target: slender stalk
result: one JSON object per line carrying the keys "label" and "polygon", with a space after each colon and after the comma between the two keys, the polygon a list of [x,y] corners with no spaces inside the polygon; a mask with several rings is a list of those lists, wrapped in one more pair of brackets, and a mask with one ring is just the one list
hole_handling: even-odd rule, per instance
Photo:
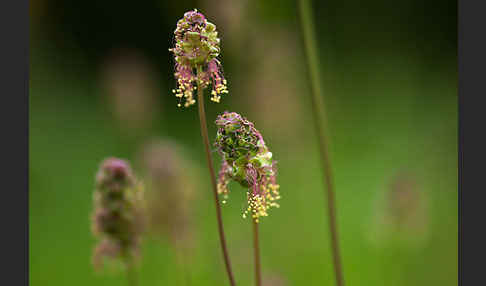
{"label": "slender stalk", "polygon": [[190,273],[187,266],[186,253],[184,245],[181,241],[176,238],[173,241],[174,245],[173,249],[175,253],[177,264],[178,272],[183,275],[179,275],[179,278],[181,282],[181,285],[187,286],[191,284],[190,281]]}
{"label": "slender stalk", "polygon": [[[231,268],[231,265],[226,245],[225,235],[224,232],[219,198],[217,192],[217,186],[216,179],[210,148],[205,111],[204,106],[203,90],[200,85],[199,80],[198,79],[197,87],[199,116],[200,122],[201,134],[205,148],[206,156],[211,179],[216,210],[217,219],[218,225],[219,236],[228,277],[230,282],[230,285],[234,286],[235,284]],[[200,66],[198,69],[198,76],[200,73],[202,68]]]}
{"label": "slender stalk", "polygon": [[306,53],[307,63],[310,75],[312,90],[312,107],[315,126],[318,137],[321,159],[324,170],[324,182],[327,187],[327,197],[329,224],[331,235],[331,245],[335,272],[336,282],[337,286],[343,286],[344,282],[340,257],[339,250],[338,237],[336,219],[336,211],[332,173],[328,149],[328,143],[326,137],[326,121],[324,105],[322,98],[321,78],[319,68],[319,60],[317,52],[317,48],[314,25],[309,0],[301,0],[299,5],[301,25]]}
{"label": "slender stalk", "polygon": [[134,268],[134,265],[132,256],[130,254],[126,254],[124,255],[125,259],[125,263],[127,279],[127,285],[130,286],[136,286],[138,285],[136,272]]}
{"label": "slender stalk", "polygon": [[254,255],[255,275],[255,285],[257,286],[261,286],[261,272],[259,248],[259,240],[258,223],[256,223],[253,219],[253,230],[254,250]]}
{"label": "slender stalk", "polygon": [[131,286],[136,286],[138,285],[135,272],[130,266],[128,269],[127,267],[127,275],[128,285]]}
{"label": "slender stalk", "polygon": [[187,286],[190,285],[189,280],[189,274],[187,270],[184,257],[184,253],[182,253],[182,251],[183,250],[175,248],[177,263],[178,271],[181,275],[180,274],[179,278],[181,282],[181,285]]}

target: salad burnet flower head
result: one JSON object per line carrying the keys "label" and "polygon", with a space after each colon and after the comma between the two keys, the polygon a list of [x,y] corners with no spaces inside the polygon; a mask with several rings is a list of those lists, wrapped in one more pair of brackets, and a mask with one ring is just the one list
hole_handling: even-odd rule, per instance
{"label": "salad burnet flower head", "polygon": [[184,101],[184,106],[189,107],[195,103],[194,92],[198,85],[204,90],[211,85],[211,100],[215,102],[219,102],[222,94],[228,93],[226,82],[223,75],[221,63],[217,58],[220,54],[220,40],[214,24],[206,20],[204,15],[195,9],[192,11],[186,12],[183,18],[178,21],[176,29],[174,32],[174,47],[168,50],[174,54],[175,60],[175,71],[174,75],[177,80],[177,88],[172,90],[175,95],[180,101],[178,106],[182,106],[181,102]]}
{"label": "salad burnet flower head", "polygon": [[276,201],[280,199],[279,186],[276,182],[276,162],[265,143],[261,134],[254,126],[254,124],[235,112],[226,112],[217,117],[216,124],[218,128],[215,144],[223,160],[218,178],[218,193],[224,196],[223,204],[225,203],[229,193],[228,184],[231,180],[238,182],[241,186],[248,188],[247,195],[248,206],[244,212],[243,217],[251,216],[258,223],[260,217],[268,216],[268,210],[273,207],[280,207]]}

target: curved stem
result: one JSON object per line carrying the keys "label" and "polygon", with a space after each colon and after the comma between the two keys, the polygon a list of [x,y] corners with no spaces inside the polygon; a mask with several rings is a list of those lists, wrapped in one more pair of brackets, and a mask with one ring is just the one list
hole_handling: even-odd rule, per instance
{"label": "curved stem", "polygon": [[258,223],[253,220],[253,230],[254,250],[254,255],[255,275],[255,285],[257,286],[261,286],[261,273],[259,247],[259,240]]}
{"label": "curved stem", "polygon": [[[197,87],[198,99],[198,104],[199,116],[200,122],[201,134],[205,148],[206,156],[211,179],[212,186],[216,210],[218,226],[219,235],[225,264],[228,276],[230,283],[230,285],[234,286],[235,284],[231,268],[231,266],[226,244],[225,236],[223,226],[221,211],[218,194],[217,193],[217,187],[216,178],[211,155],[210,148],[205,111],[204,106],[203,90],[201,87],[198,79]],[[201,71],[201,68],[198,68],[198,78]]]}
{"label": "curved stem", "polygon": [[331,235],[331,243],[333,258],[337,286],[343,286],[344,282],[340,257],[339,250],[337,229],[336,216],[336,210],[331,167],[328,149],[328,143],[326,137],[326,125],[324,105],[322,97],[321,77],[319,71],[319,61],[317,51],[317,46],[315,37],[313,20],[311,12],[310,4],[308,0],[300,0],[300,17],[306,53],[307,63],[310,75],[312,90],[312,107],[315,126],[318,137],[321,159],[324,169],[324,182],[327,187],[327,197],[329,224]]}

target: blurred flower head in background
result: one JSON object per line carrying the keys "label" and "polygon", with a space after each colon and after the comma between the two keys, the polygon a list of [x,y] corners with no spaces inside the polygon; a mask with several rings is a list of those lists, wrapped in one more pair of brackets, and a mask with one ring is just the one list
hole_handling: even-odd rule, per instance
{"label": "blurred flower head in background", "polygon": [[[281,28],[275,27],[271,29],[260,28],[251,30],[252,40],[248,52],[253,61],[257,63],[246,76],[243,86],[247,105],[252,116],[271,136],[289,144],[299,138],[298,134],[305,125],[302,100],[298,97],[305,95],[305,90],[303,83],[304,68],[296,55],[299,55],[298,39],[294,32]],[[265,53],[260,52],[265,49]]]}
{"label": "blurred flower head in background", "polygon": [[215,144],[223,160],[219,174],[218,183],[218,193],[223,195],[225,199],[222,203],[225,203],[229,193],[227,186],[230,180],[235,180],[242,186],[248,189],[247,196],[248,206],[243,215],[244,219],[249,214],[257,223],[262,216],[268,216],[268,210],[272,207],[279,207],[275,200],[280,199],[279,190],[279,186],[276,182],[276,161],[273,160],[272,154],[267,147],[260,132],[254,127],[253,123],[235,112],[227,112],[217,117],[216,124],[218,128]]}
{"label": "blurred flower head in background", "polygon": [[[196,85],[203,89],[212,86],[211,95],[211,100],[215,102],[219,102],[222,94],[228,93],[226,82],[224,78],[221,63],[217,58],[220,53],[220,41],[215,25],[206,20],[205,16],[196,10],[185,13],[183,18],[178,21],[176,30],[174,32],[174,47],[168,50],[174,53],[175,61],[175,77],[177,80],[177,88],[172,91],[180,100],[185,100],[184,106],[188,107],[196,102],[193,95]],[[180,102],[177,106],[181,106]]]}
{"label": "blurred flower head in background", "polygon": [[102,266],[104,258],[119,258],[129,266],[133,263],[132,259],[139,255],[139,250],[140,240],[144,225],[141,202],[143,193],[137,183],[130,166],[126,161],[116,158],[109,158],[103,161],[96,176],[96,188],[94,194],[94,208],[92,218],[92,231],[100,240],[94,251],[93,260],[95,267],[99,268]]}
{"label": "blurred flower head in background", "polygon": [[280,25],[266,23],[257,17],[246,0],[232,0],[228,1],[214,0],[206,0],[204,2],[212,16],[220,22],[219,27],[223,31],[226,45],[225,54],[233,56],[240,60],[241,53],[245,55],[243,59],[236,62],[241,72],[233,74],[233,82],[238,81],[239,85],[232,88],[232,93],[239,95],[232,98],[235,105],[241,106],[247,110],[250,117],[266,130],[266,136],[287,144],[295,144],[306,122],[302,101],[300,95],[305,93],[305,67],[303,63],[303,55],[299,44],[300,40],[296,31]]}
{"label": "blurred flower head in background", "polygon": [[147,184],[146,196],[147,200],[147,212],[149,223],[149,231],[155,235],[167,235],[172,243],[177,247],[184,246],[188,248],[194,239],[194,226],[191,218],[193,214],[193,203],[196,195],[195,188],[195,172],[189,161],[184,157],[182,148],[174,142],[169,140],[153,140],[142,147],[139,160],[144,170]]}
{"label": "blurred flower head in background", "polygon": [[385,193],[385,197],[381,197],[376,203],[375,211],[372,226],[368,235],[372,242],[379,245],[394,241],[405,245],[416,246],[422,245],[427,239],[429,221],[428,212],[428,202],[426,194],[421,188],[417,180],[413,174],[405,172],[399,172],[391,180]]}
{"label": "blurred flower head in background", "polygon": [[157,82],[157,76],[154,68],[148,59],[135,50],[125,49],[121,49],[113,51],[106,59],[102,67],[102,80],[103,88],[106,92],[109,107],[112,108],[112,112],[120,126],[120,128],[129,133],[136,133],[151,128],[154,120],[161,111],[157,108],[160,104],[158,98],[160,94],[159,88]]}
{"label": "blurred flower head in background", "polygon": [[263,274],[262,285],[269,286],[285,286],[289,285],[288,281],[281,275],[276,273],[270,272],[271,273],[265,273],[264,276]]}
{"label": "blurred flower head in background", "polygon": [[247,0],[206,0],[201,2],[210,17],[218,20],[218,26],[225,37],[228,46],[227,49],[230,54],[233,49],[237,49],[245,37],[241,35],[245,32],[248,22],[244,20],[247,17],[246,12]]}

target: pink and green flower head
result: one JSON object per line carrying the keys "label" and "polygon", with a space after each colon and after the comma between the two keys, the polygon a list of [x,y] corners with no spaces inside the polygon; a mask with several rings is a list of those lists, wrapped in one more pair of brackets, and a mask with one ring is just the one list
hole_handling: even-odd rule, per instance
{"label": "pink and green flower head", "polygon": [[175,46],[169,50],[174,54],[175,60],[175,76],[177,80],[177,88],[172,91],[180,101],[178,106],[181,106],[181,101],[185,101],[184,106],[187,107],[195,103],[193,94],[198,83],[201,88],[205,89],[211,85],[211,100],[215,102],[219,102],[222,94],[227,93],[226,81],[223,76],[221,64],[217,58],[220,53],[220,41],[215,25],[206,20],[204,15],[195,10],[185,13],[183,18],[178,21],[176,30],[174,32]]}
{"label": "pink and green flower head", "polygon": [[247,196],[248,204],[247,208],[244,212],[243,217],[246,218],[249,214],[257,223],[262,216],[268,216],[268,210],[273,207],[279,207],[276,201],[280,199],[279,190],[279,186],[276,182],[276,161],[273,160],[272,154],[267,147],[260,132],[254,126],[254,124],[235,112],[226,112],[219,116],[215,122],[218,128],[215,144],[223,160],[218,179],[218,193],[224,196],[223,204],[225,203],[229,193],[227,186],[232,179],[237,182],[242,186],[248,189]]}
{"label": "pink and green flower head", "polygon": [[141,214],[140,205],[141,193],[136,184],[136,180],[130,166],[126,161],[116,158],[108,158],[102,162],[96,177],[96,188],[94,194],[94,207],[92,217],[92,228],[93,232],[100,240],[94,251],[94,260],[95,266],[100,267],[105,257],[113,258],[130,255],[134,256],[138,254],[141,233],[143,229],[143,218]]}
{"label": "pink and green flower head", "polygon": [[124,188],[132,186],[134,183],[134,178],[133,173],[129,165],[126,161],[116,158],[108,158],[102,162],[102,164],[96,176],[96,184],[100,191],[105,192],[119,192]]}

